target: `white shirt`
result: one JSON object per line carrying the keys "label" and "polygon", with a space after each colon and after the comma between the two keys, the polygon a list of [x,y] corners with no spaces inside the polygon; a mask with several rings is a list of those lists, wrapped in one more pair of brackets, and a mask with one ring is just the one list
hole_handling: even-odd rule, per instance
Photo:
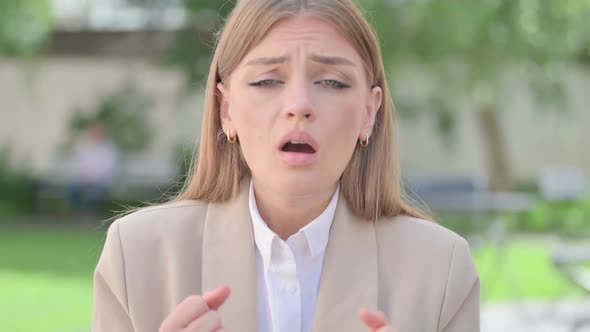
{"label": "white shirt", "polygon": [[312,328],[320,278],[331,225],[334,217],[339,194],[339,188],[334,194],[328,206],[321,215],[284,241],[271,230],[262,219],[257,208],[252,181],[250,182],[249,208],[253,225],[254,236],[257,249],[257,275],[259,332],[310,332]]}

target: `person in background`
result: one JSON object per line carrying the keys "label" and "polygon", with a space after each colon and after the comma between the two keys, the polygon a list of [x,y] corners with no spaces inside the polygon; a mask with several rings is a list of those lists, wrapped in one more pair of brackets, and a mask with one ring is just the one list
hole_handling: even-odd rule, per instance
{"label": "person in background", "polygon": [[109,191],[119,171],[120,156],[119,149],[109,136],[104,126],[99,123],[92,123],[85,131],[80,142],[75,147],[70,160],[70,168],[73,173],[71,183],[69,186],[68,195],[70,207],[73,213],[77,215],[95,215],[100,213]]}

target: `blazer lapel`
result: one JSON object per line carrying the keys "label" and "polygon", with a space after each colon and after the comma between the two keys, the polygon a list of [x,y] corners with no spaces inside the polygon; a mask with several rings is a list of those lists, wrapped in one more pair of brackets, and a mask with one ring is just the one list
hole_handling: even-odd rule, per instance
{"label": "blazer lapel", "polygon": [[313,332],[338,331],[343,332],[347,331],[354,332],[367,330],[366,326],[362,323],[359,317],[359,308],[364,307],[372,310],[377,309],[378,294],[377,247],[374,223],[355,216],[349,209],[346,201],[341,194],[330,232],[330,236],[325,255],[314,319]]}
{"label": "blazer lapel", "polygon": [[248,204],[248,188],[247,181],[243,180],[241,184],[238,196],[227,203],[209,203],[204,229],[203,245],[202,290],[207,291],[223,285],[228,285],[231,289],[231,294],[227,301],[219,310],[226,330],[231,331],[258,331],[258,321],[256,257],[256,250]]}

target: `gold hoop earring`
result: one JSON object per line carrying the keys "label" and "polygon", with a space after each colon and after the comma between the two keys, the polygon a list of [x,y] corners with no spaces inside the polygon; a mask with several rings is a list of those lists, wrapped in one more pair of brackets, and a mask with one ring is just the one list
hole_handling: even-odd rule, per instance
{"label": "gold hoop earring", "polygon": [[229,130],[227,135],[227,139],[230,144],[234,144],[236,142],[237,138],[236,136],[231,136],[231,130]]}
{"label": "gold hoop earring", "polygon": [[360,144],[363,148],[364,147],[368,146],[369,142],[369,136],[366,132],[365,134],[365,138],[364,140],[360,140]]}

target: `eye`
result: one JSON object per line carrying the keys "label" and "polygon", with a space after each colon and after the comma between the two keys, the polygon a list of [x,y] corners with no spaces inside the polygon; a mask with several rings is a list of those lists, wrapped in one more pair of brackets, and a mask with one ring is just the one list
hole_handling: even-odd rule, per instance
{"label": "eye", "polygon": [[351,86],[347,84],[340,82],[336,80],[330,80],[323,80],[315,83],[318,84],[332,88],[339,89],[350,88]]}
{"label": "eye", "polygon": [[248,83],[248,85],[258,87],[271,87],[277,84],[283,84],[283,82],[277,80],[267,79],[265,80],[258,81],[256,82]]}

